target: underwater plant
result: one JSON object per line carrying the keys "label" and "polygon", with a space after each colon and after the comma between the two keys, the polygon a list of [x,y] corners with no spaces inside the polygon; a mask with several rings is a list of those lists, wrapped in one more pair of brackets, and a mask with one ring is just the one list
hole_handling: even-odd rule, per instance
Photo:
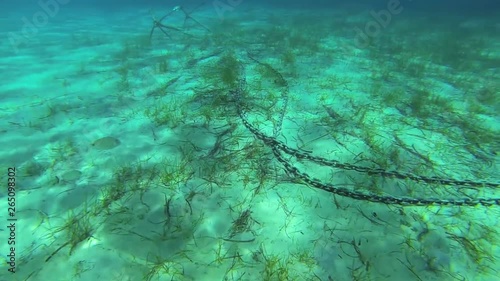
{"label": "underwater plant", "polygon": [[95,231],[95,227],[93,225],[90,221],[90,213],[81,211],[83,212],[76,214],[72,212],[69,213],[63,225],[55,229],[53,235],[59,232],[64,232],[66,237],[66,241],[61,245],[46,258],[45,262],[47,262],[62,249],[69,246],[69,255],[71,255],[77,246],[82,242],[92,237],[93,232]]}
{"label": "underwater plant", "polygon": [[234,53],[228,52],[219,57],[216,61],[212,61],[205,65],[201,69],[201,75],[207,85],[211,85],[216,88],[229,89],[236,87],[239,81],[240,73],[240,63],[236,57]]}

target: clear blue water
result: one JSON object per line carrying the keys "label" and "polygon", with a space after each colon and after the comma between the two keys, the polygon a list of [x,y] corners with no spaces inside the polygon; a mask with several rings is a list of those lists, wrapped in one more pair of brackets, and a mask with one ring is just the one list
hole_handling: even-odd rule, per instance
{"label": "clear blue water", "polygon": [[189,1],[51,1],[3,1],[0,5],[0,79],[0,163],[1,169],[0,280],[427,280],[497,280],[500,255],[499,240],[500,90],[500,3],[496,1],[336,1],[247,1],[243,0]]}

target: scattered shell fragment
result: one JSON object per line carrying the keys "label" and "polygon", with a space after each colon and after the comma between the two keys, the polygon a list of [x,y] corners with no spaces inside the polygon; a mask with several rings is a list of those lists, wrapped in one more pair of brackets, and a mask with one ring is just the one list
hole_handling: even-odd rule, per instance
{"label": "scattered shell fragment", "polygon": [[64,172],[61,176],[63,181],[75,181],[79,179],[82,173],[78,170],[71,170]]}
{"label": "scattered shell fragment", "polygon": [[107,136],[109,137],[104,137],[93,142],[92,145],[94,147],[99,150],[108,150],[120,145],[120,141],[117,139],[113,137]]}

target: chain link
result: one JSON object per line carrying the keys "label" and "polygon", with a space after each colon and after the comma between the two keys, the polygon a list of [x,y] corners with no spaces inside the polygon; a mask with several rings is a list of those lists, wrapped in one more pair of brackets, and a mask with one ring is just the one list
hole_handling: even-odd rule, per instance
{"label": "chain link", "polygon": [[375,194],[355,191],[325,183],[301,171],[296,167],[291,164],[283,157],[282,153],[288,154],[298,159],[307,160],[323,166],[359,172],[371,175],[400,179],[406,179],[421,183],[432,184],[437,184],[449,186],[499,188],[500,184],[496,183],[480,181],[448,179],[435,177],[428,177],[394,171],[389,171],[375,168],[370,168],[332,160],[317,156],[292,148],[277,140],[276,136],[272,137],[267,136],[250,124],[242,108],[242,98],[246,83],[244,77],[240,82],[238,89],[232,92],[236,102],[237,112],[244,126],[258,139],[271,149],[278,162],[282,164],[287,173],[299,179],[310,186],[341,196],[359,200],[374,202],[393,205],[410,206],[430,206],[434,205],[443,206],[478,206],[476,205],[489,206],[500,206],[500,198],[472,198],[450,199],[424,198],[414,198],[387,196],[383,196]]}

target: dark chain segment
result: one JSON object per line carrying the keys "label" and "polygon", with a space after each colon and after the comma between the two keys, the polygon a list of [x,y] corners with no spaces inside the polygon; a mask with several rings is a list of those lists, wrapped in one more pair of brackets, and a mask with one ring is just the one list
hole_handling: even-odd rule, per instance
{"label": "dark chain segment", "polygon": [[445,179],[434,177],[427,177],[393,171],[386,171],[382,169],[375,169],[349,164],[312,155],[290,147],[272,137],[267,136],[249,123],[243,111],[241,104],[241,97],[246,81],[242,78],[238,89],[233,94],[237,102],[237,108],[238,114],[244,125],[251,133],[269,147],[278,161],[282,164],[287,173],[301,180],[305,183],[313,187],[341,196],[359,200],[395,205],[408,206],[478,206],[476,205],[489,206],[500,205],[500,198],[475,198],[447,199],[425,198],[414,198],[386,196],[349,190],[345,188],[336,187],[331,184],[325,183],[302,172],[297,168],[292,165],[283,157],[282,152],[300,159],[308,160],[321,165],[347,170],[351,170],[371,175],[375,175],[392,178],[405,179],[432,184],[438,184],[450,186],[483,187],[498,188],[500,184],[487,182],[479,182],[468,180]]}
{"label": "dark chain segment", "polygon": [[408,206],[430,206],[434,205],[439,206],[445,206],[449,205],[458,206],[474,206],[478,205],[487,206],[500,205],[500,198],[495,199],[488,198],[469,199],[471,198],[457,199],[411,198],[388,196],[382,196],[374,194],[369,194],[350,190],[345,188],[337,187],[327,183],[323,183],[319,180],[308,175],[300,171],[284,159],[277,147],[271,147],[273,153],[278,161],[283,165],[285,169],[290,175],[294,176],[310,186],[338,195],[358,200],[367,201],[386,204]]}
{"label": "dark chain segment", "polygon": [[466,180],[447,179],[435,177],[428,177],[406,173],[399,172],[361,166],[350,164],[328,159],[303,152],[297,149],[292,148],[273,138],[265,135],[259,131],[250,124],[244,120],[245,125],[251,132],[268,145],[275,147],[284,152],[299,159],[308,160],[317,164],[345,170],[350,170],[370,175],[386,177],[386,178],[407,179],[417,182],[429,184],[438,184],[448,186],[477,187],[496,188],[500,188],[500,183]]}

